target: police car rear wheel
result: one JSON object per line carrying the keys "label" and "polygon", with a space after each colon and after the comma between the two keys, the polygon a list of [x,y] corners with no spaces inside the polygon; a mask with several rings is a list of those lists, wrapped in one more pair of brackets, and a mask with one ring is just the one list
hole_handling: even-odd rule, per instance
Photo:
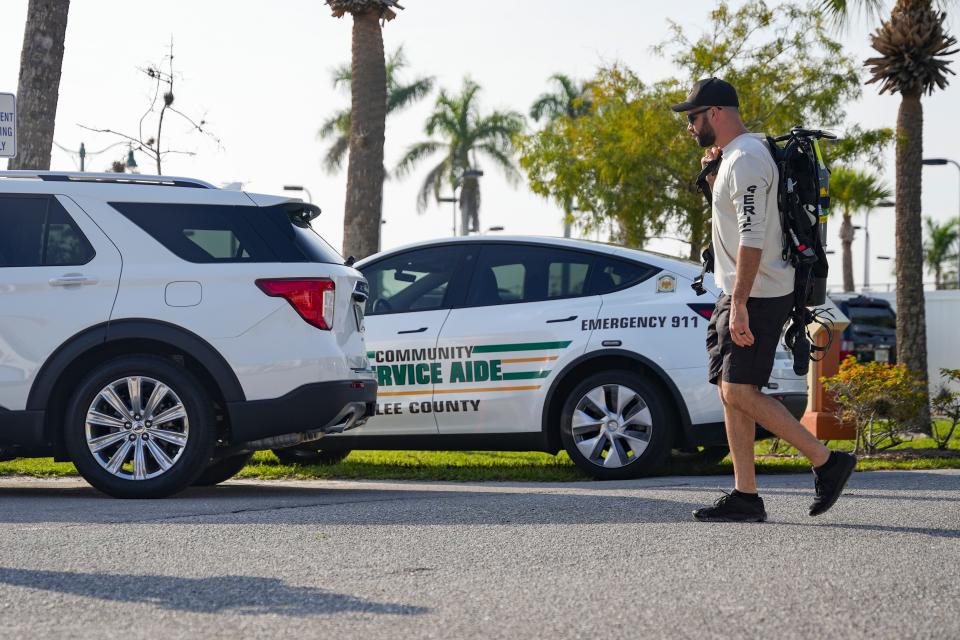
{"label": "police car rear wheel", "polygon": [[567,397],[561,416],[561,438],[568,454],[576,465],[597,479],[624,479],[649,475],[660,467],[668,454],[671,437],[667,420],[667,410],[660,398],[658,389],[645,378],[629,371],[609,371],[591,376],[575,387]]}

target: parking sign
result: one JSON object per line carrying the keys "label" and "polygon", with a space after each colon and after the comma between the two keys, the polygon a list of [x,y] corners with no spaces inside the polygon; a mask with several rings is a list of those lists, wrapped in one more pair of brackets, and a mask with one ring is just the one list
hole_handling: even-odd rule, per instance
{"label": "parking sign", "polygon": [[0,157],[13,158],[16,154],[16,99],[14,94],[6,93],[0,93]]}

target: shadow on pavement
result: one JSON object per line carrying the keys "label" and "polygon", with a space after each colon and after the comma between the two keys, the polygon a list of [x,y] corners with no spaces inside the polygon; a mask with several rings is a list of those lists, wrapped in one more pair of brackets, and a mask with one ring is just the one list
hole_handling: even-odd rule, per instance
{"label": "shadow on pavement", "polygon": [[130,523],[243,524],[442,525],[511,524],[634,524],[688,521],[692,509],[702,505],[654,497],[573,493],[569,494],[510,491],[478,491],[422,488],[359,488],[229,484],[214,488],[194,489],[164,500],[119,500],[107,497],[91,488],[0,487],[0,524],[55,523],[125,524]]}
{"label": "shadow on pavement", "polygon": [[259,615],[268,614],[292,617],[349,612],[395,615],[418,615],[430,612],[427,608],[407,605],[375,602],[311,587],[291,586],[276,578],[237,576],[224,576],[205,578],[188,578],[152,575],[97,574],[72,572],[16,569],[0,567],[0,584],[23,587],[99,599],[110,602],[127,602],[148,604],[171,610],[194,613],[227,613],[237,615]]}
{"label": "shadow on pavement", "polygon": [[779,522],[775,524],[811,528],[827,528],[844,529],[858,531],[871,531],[883,533],[903,533],[925,535],[946,538],[960,538],[960,530],[917,527],[865,524],[828,522],[830,523],[809,523],[787,522]]}

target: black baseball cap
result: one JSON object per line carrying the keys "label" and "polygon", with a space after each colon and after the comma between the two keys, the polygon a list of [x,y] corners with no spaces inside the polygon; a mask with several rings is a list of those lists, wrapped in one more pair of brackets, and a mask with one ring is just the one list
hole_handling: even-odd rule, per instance
{"label": "black baseball cap", "polygon": [[672,107],[674,112],[684,112],[699,107],[715,106],[720,107],[734,107],[739,108],[739,103],[736,91],[732,85],[725,81],[715,77],[697,81],[685,101]]}

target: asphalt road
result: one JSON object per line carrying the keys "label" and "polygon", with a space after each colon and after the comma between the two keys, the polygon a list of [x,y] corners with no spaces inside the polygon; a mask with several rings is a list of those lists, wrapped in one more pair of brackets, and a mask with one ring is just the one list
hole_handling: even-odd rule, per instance
{"label": "asphalt road", "polygon": [[307,482],[233,482],[160,501],[119,501],[102,496],[79,481],[0,478],[0,638],[224,638],[282,636],[293,638],[639,638],[822,637],[851,638],[960,637],[960,471],[857,473],[848,492],[831,512],[815,520],[805,515],[813,487],[809,476],[768,476],[760,478],[771,521],[760,525],[693,523],[690,510],[714,499],[730,478],[660,478],[629,482],[568,484]]}

